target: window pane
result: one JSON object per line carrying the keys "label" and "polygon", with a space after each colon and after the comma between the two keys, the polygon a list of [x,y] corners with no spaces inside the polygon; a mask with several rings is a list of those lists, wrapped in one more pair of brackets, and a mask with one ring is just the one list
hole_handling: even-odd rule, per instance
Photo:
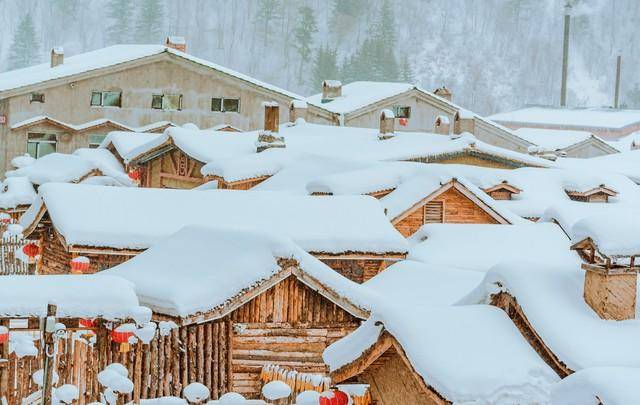
{"label": "window pane", "polygon": [[94,134],[90,135],[89,136],[89,147],[92,148],[97,148],[102,142],[106,137],[106,135]]}
{"label": "window pane", "polygon": [[411,107],[407,106],[395,106],[394,109],[394,114],[396,118],[410,118]]}
{"label": "window pane", "polygon": [[163,105],[162,104],[163,96],[161,95],[153,95],[152,98],[152,108],[155,109],[162,109]]}
{"label": "window pane", "polygon": [[211,109],[213,111],[219,112],[222,111],[222,99],[220,98],[212,98]]}
{"label": "window pane", "polygon": [[103,95],[103,106],[109,106],[120,107],[121,105],[121,93],[119,92],[104,92]]}
{"label": "window pane", "polygon": [[27,152],[30,156],[35,158],[37,153],[37,143],[33,142],[27,142]]}
{"label": "window pane", "polygon": [[101,106],[102,104],[102,94],[101,92],[93,91],[91,95],[91,106]]}
{"label": "window pane", "polygon": [[44,93],[31,93],[30,98],[30,102],[37,102],[44,103]]}
{"label": "window pane", "polygon": [[28,136],[28,140],[31,141],[44,141],[55,142],[56,140],[56,135],[54,134],[34,133],[29,133]]}
{"label": "window pane", "polygon": [[227,112],[239,112],[239,99],[224,99],[224,111]]}
{"label": "window pane", "polygon": [[170,110],[180,110],[181,108],[181,95],[164,95],[163,100],[163,109]]}
{"label": "window pane", "polygon": [[38,154],[37,158],[41,157],[54,152],[56,151],[56,143],[41,142],[39,143],[38,144]]}

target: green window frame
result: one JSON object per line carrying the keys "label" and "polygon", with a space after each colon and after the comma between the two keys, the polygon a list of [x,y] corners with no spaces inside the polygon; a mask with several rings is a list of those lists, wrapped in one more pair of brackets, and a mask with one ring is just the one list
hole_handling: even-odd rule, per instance
{"label": "green window frame", "polygon": [[240,112],[240,98],[233,98],[215,97],[211,99],[211,111],[216,112],[222,112],[224,113],[229,112],[233,112],[237,113]]}
{"label": "green window frame", "polygon": [[91,96],[90,105],[98,107],[121,107],[122,93],[117,91],[99,91],[93,90]]}
{"label": "green window frame", "polygon": [[44,156],[48,154],[56,152],[57,144],[57,139],[55,134],[35,133],[29,133],[27,136],[27,153],[36,159]]}

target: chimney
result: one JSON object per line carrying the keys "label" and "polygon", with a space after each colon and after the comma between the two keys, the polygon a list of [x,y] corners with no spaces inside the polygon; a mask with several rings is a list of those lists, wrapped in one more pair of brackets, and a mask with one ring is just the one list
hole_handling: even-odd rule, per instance
{"label": "chimney", "polygon": [[50,64],[52,68],[63,64],[64,62],[64,51],[62,47],[53,47],[51,51],[51,59]]}
{"label": "chimney", "polygon": [[434,133],[438,134],[449,135],[450,131],[450,122],[449,117],[448,117],[444,115],[438,115],[435,121],[434,129]]}
{"label": "chimney", "polygon": [[264,129],[259,133],[257,142],[256,144],[258,153],[267,149],[274,148],[285,148],[286,146],[284,141],[284,137],[277,136],[279,129],[279,104],[274,101],[269,102],[263,102],[264,112]]}
{"label": "chimney", "polygon": [[640,150],[640,141],[633,140],[630,146],[630,149],[633,150]]}
{"label": "chimney", "polygon": [[165,46],[177,50],[181,52],[185,52],[186,54],[186,41],[184,37],[180,36],[168,36],[165,41]]}
{"label": "chimney", "polygon": [[289,122],[294,123],[299,119],[305,120],[306,122],[307,116],[307,110],[308,106],[306,102],[302,100],[292,100],[289,107]]}
{"label": "chimney", "polygon": [[434,94],[449,101],[452,101],[452,94],[450,90],[444,86],[440,87],[442,88],[436,88],[438,89],[434,90]]}
{"label": "chimney", "polygon": [[342,83],[337,80],[324,80],[322,84],[322,96],[321,103],[327,103],[337,98],[342,96]]}
{"label": "chimney", "polygon": [[385,109],[380,112],[380,130],[378,136],[379,140],[385,140],[394,137],[395,133],[394,131],[395,117],[394,113],[391,110]]}
{"label": "chimney", "polygon": [[454,126],[453,130],[454,134],[460,134],[466,132],[474,134],[475,124],[473,113],[466,110],[460,110],[456,112],[454,119]]}
{"label": "chimney", "polygon": [[588,237],[570,247],[576,250],[585,262],[581,265],[585,272],[584,289],[583,294],[585,302],[595,311],[600,318],[607,320],[618,320],[636,319],[636,304],[638,267],[634,264],[636,256],[617,256],[613,258],[601,253],[592,238]]}

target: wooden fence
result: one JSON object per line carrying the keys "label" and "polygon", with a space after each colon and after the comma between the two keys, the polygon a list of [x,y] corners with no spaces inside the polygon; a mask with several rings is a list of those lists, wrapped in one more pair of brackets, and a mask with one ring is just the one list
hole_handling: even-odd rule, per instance
{"label": "wooden fence", "polygon": [[[25,275],[34,274],[35,266],[35,262],[24,254],[23,249],[27,244],[32,243],[39,245],[37,241],[28,240],[17,236],[12,236],[5,238],[0,238],[0,275]],[[0,228],[0,235],[1,237],[2,228]],[[29,261],[33,261],[32,265]]]}

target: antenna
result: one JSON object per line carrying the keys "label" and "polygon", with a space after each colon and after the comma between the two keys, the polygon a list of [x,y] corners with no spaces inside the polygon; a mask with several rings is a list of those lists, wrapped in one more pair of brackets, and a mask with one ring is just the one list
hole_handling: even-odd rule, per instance
{"label": "antenna", "polygon": [[615,86],[614,106],[615,110],[619,108],[620,84],[621,78],[621,68],[622,56],[619,54],[617,57],[616,77]]}

